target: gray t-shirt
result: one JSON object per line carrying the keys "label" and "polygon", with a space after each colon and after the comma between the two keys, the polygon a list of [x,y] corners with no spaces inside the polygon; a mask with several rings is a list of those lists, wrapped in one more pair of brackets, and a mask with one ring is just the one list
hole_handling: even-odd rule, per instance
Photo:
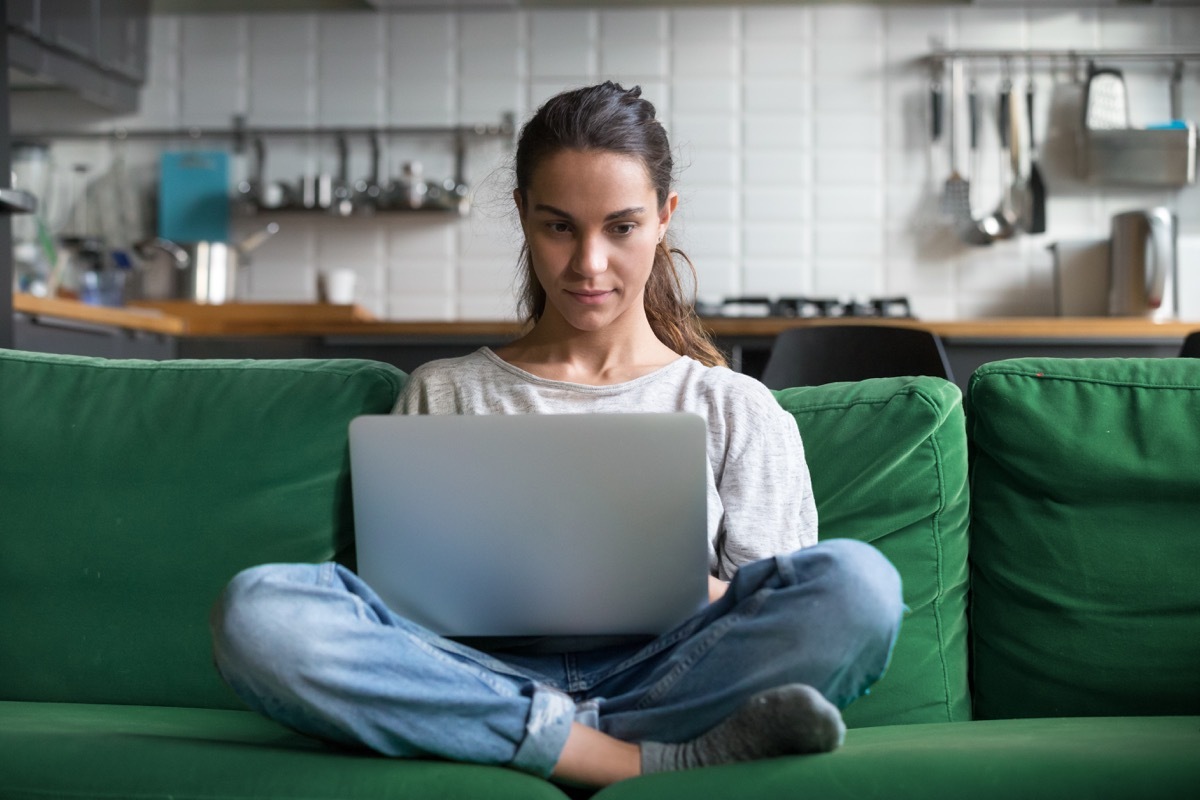
{"label": "gray t-shirt", "polygon": [[406,414],[477,414],[691,412],[707,420],[709,566],[715,576],[728,580],[742,564],[810,546],[817,542],[817,514],[801,439],[794,420],[760,382],[722,367],[708,367],[686,356],[639,378],[618,384],[597,386],[543,379],[509,364],[485,347],[467,356],[430,362],[415,369],[394,411]]}

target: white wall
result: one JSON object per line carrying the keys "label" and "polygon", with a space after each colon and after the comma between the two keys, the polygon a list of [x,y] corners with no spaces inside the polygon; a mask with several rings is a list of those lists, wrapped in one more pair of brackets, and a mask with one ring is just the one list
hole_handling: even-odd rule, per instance
{"label": "white wall", "polygon": [[[138,115],[114,122],[132,127],[227,126],[238,112],[252,125],[439,125],[498,122],[505,111],[523,121],[540,101],[562,88],[609,78],[642,85],[671,132],[680,169],[678,241],[698,265],[702,298],[747,294],[858,297],[909,295],[917,315],[929,319],[1052,314],[1049,242],[1105,236],[1114,212],[1162,202],[1180,216],[1183,317],[1200,320],[1200,189],[1146,193],[1098,191],[1059,177],[1051,186],[1048,233],[974,249],[958,243],[937,213],[937,195],[948,171],[945,148],[930,152],[926,132],[927,71],[916,62],[936,36],[948,47],[1108,48],[1194,46],[1200,39],[1200,8],[981,8],[770,5],[682,9],[160,16],[152,22],[151,73]],[[317,269],[350,266],[359,273],[360,298],[374,313],[391,318],[476,319],[510,317],[517,236],[508,198],[510,148],[485,141],[470,148],[467,175],[476,189],[476,210],[465,220],[387,215],[357,220],[279,213],[282,232],[256,253],[247,275],[246,299],[300,301],[314,298]],[[1125,66],[1134,124],[1168,119],[1167,64]],[[299,141],[269,148],[268,172],[281,179],[335,168],[331,143]],[[399,138],[389,145],[387,175],[413,157],[433,176],[450,175],[453,159],[448,142]],[[36,96],[14,101],[14,127],[20,131],[79,122]],[[1039,130],[1044,137],[1050,106],[1070,90],[1066,64],[1037,71]],[[53,155],[60,171],[83,159],[102,175],[118,145],[60,145]],[[999,198],[996,138],[990,127],[984,133],[979,204],[991,208]],[[135,179],[151,185],[155,153],[130,145],[127,170]],[[1200,63],[1189,63],[1183,114],[1200,119]],[[976,75],[992,114],[1000,76],[992,64]],[[356,176],[367,171],[366,147],[358,146],[352,162]],[[238,220],[242,233],[268,219]],[[143,208],[130,224],[146,222]],[[92,121],[109,129],[114,119]]]}

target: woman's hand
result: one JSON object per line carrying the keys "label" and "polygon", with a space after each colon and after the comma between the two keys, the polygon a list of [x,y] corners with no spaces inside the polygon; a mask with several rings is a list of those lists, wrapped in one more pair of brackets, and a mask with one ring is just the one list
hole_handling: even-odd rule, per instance
{"label": "woman's hand", "polygon": [[708,581],[708,591],[710,603],[715,602],[723,596],[728,588],[729,584],[709,574]]}

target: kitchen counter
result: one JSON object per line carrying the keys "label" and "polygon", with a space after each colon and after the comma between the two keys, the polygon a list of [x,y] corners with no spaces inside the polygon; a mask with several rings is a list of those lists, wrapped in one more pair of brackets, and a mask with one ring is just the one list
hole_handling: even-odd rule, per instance
{"label": "kitchen counter", "polygon": [[[361,307],[345,305],[233,303],[215,306],[181,302],[142,303],[124,308],[96,307],[65,299],[46,299],[19,294],[14,297],[16,347],[20,349],[119,358],[364,358],[390,362],[406,372],[432,359],[464,355],[484,345],[497,347],[518,336],[523,326],[515,321],[391,321],[375,319]],[[849,324],[888,325],[923,328],[941,335],[956,382],[964,388],[968,378],[982,363],[1016,357],[1166,357],[1178,355],[1185,335],[1200,328],[1200,322],[1171,321],[1158,323],[1138,318],[997,318],[951,321],[861,317],[817,318],[708,317],[702,320],[735,370],[757,377],[761,375],[776,335],[788,327]]]}
{"label": "kitchen counter", "polygon": [[[33,317],[45,317],[181,337],[262,336],[460,336],[511,337],[520,332],[521,324],[510,321],[389,321],[375,319],[361,307],[336,305],[239,303],[204,305],[182,302],[145,303],[119,308],[92,306],[71,300],[39,298],[24,294],[14,295],[14,311]],[[952,321],[868,318],[786,318],[725,317],[704,319],[704,324],[715,337],[772,337],[788,327],[839,324],[880,324],[927,329],[947,340],[1040,340],[1175,341],[1200,328],[1200,322],[1173,321],[1155,322],[1146,319],[1098,317],[1078,318],[994,318]]]}
{"label": "kitchen counter", "polygon": [[233,303],[221,305],[207,305],[185,302],[145,302],[123,307],[94,306],[67,299],[41,298],[26,294],[15,294],[13,301],[14,311],[33,317],[42,317],[175,336],[270,335],[292,335],[319,332],[328,328],[371,322],[372,316],[360,307],[316,304]]}

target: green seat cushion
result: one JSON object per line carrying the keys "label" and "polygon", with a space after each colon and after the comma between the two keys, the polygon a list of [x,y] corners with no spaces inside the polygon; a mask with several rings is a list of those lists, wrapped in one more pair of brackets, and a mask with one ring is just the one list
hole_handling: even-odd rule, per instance
{"label": "green seat cushion", "polygon": [[902,576],[905,602],[909,608],[888,671],[869,693],[844,711],[849,726],[952,721],[969,719],[966,616],[968,495],[965,430],[960,391],[954,385],[937,377],[875,379],[785,390],[775,393],[782,406],[796,417],[812,477],[822,539],[848,537],[871,543],[890,559]]}
{"label": "green seat cushion", "polygon": [[189,800],[268,798],[277,800],[383,800],[387,798],[498,798],[563,800],[564,794],[547,781],[508,769],[433,761],[400,761],[357,751],[339,750],[291,732],[249,711],[104,705],[0,702],[0,796],[8,800],[43,800],[47,798],[131,798]]}
{"label": "green seat cushion", "polygon": [[753,762],[666,775],[650,775],[615,785],[596,795],[596,800],[694,800],[698,798],[737,798],[741,800],[795,800],[802,798],[858,800],[928,800],[932,798],[984,800],[1061,800],[1065,798],[1171,800],[1200,796],[1200,716],[1005,720],[875,727],[848,731],[844,747],[830,754]]}
{"label": "green seat cushion", "polygon": [[246,566],[272,561],[316,561],[347,557],[353,538],[346,427],[354,415],[389,411],[403,382],[403,374],[388,365],[355,361],[120,361],[0,351],[0,656],[0,699],[225,707],[240,705],[213,670],[207,622],[208,611],[227,579]]}
{"label": "green seat cushion", "polygon": [[967,403],[972,452],[972,654],[976,716],[987,718],[1050,716],[1200,713],[1200,359],[1020,359],[983,365],[970,380]]}

